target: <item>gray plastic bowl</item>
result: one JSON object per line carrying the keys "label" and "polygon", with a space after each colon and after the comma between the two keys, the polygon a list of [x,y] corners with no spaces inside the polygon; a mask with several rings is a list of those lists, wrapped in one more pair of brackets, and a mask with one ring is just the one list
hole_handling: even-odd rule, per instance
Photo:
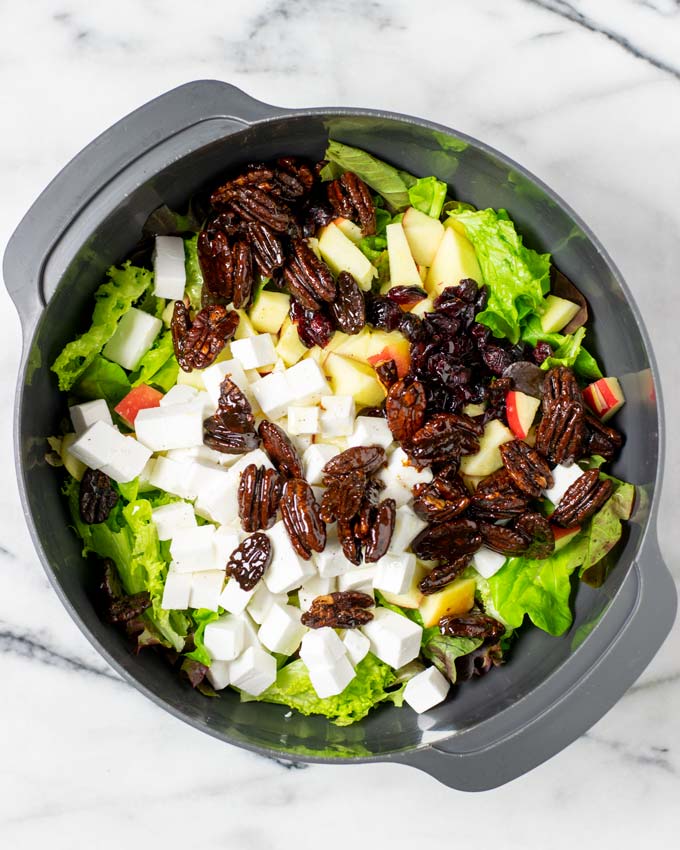
{"label": "gray plastic bowl", "polygon": [[[92,644],[125,679],[173,715],[222,740],[268,755],[310,762],[395,761],[421,768],[455,789],[490,789],[517,777],[558,752],[603,716],[642,672],[670,630],[676,609],[676,591],[658,550],[655,528],[663,458],[663,420],[657,372],[646,331],[621,276],[594,235],[563,201],[522,167],[480,142],[439,125],[396,114],[342,108],[286,110],[259,103],[230,85],[211,80],[186,84],[143,106],[100,136],[66,166],[31,207],[11,239],[4,260],[4,280],[21,318],[24,344],[16,398],[16,463],[26,517],[41,561],[61,601]],[[435,174],[451,186],[456,196],[480,207],[506,207],[531,246],[551,252],[558,267],[581,287],[592,306],[594,346],[607,372],[620,376],[628,400],[617,421],[628,439],[614,473],[638,485],[640,497],[615,567],[598,591],[581,584],[574,595],[575,620],[572,629],[560,639],[527,628],[507,665],[463,686],[444,704],[420,717],[408,708],[383,707],[355,726],[339,728],[318,717],[305,718],[283,707],[257,703],[241,704],[233,692],[208,700],[180,681],[175,672],[151,651],[134,657],[121,634],[99,621],[86,592],[87,569],[59,492],[59,477],[44,461],[45,437],[55,433],[66,408],[49,367],[64,344],[89,324],[92,294],[108,266],[124,257],[135,246],[148,213],[163,203],[180,207],[198,188],[211,185],[223,171],[246,162],[292,153],[321,158],[328,136],[365,149],[417,175]]]}

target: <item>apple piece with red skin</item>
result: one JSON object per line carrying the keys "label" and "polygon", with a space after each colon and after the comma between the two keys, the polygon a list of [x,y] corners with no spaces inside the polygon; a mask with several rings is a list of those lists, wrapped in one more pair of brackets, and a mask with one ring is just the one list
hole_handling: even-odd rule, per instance
{"label": "apple piece with red skin", "polygon": [[[400,378],[408,374],[410,367],[410,343],[398,332],[375,332],[372,336],[368,355],[366,359],[371,366],[375,367],[389,360],[394,361]],[[378,345],[382,346],[377,350]]]}
{"label": "apple piece with red skin", "polygon": [[541,402],[538,399],[516,390],[511,390],[506,395],[506,409],[508,425],[516,437],[523,440],[527,437]]}
{"label": "apple piece with red skin", "polygon": [[555,541],[555,547],[554,551],[556,552],[565,547],[581,530],[581,526],[578,526],[570,528],[563,528],[553,525],[551,525]]}
{"label": "apple piece with red skin", "polygon": [[598,416],[604,422],[616,413],[625,403],[625,398],[617,377],[605,377],[594,382],[583,390],[583,398],[589,406]]}
{"label": "apple piece with red skin", "polygon": [[145,384],[141,384],[130,391],[116,406],[114,410],[123,421],[133,428],[136,417],[140,410],[145,409],[158,407],[163,396],[163,393]]}

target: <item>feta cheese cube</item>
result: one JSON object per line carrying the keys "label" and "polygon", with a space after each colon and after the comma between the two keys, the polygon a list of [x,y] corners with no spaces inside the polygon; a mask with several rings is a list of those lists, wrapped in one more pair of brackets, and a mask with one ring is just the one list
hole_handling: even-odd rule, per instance
{"label": "feta cheese cube", "polygon": [[314,665],[320,666],[331,665],[346,654],[346,647],[333,628],[324,627],[317,629],[310,629],[303,636],[300,648],[300,655],[309,670]]}
{"label": "feta cheese cube", "polygon": [[213,539],[213,544],[215,556],[215,563],[221,567],[226,567],[226,564],[234,550],[238,547],[241,541],[241,537],[238,530],[227,525],[223,525],[215,531]]}
{"label": "feta cheese cube", "polygon": [[189,606],[196,609],[202,608],[214,611],[218,610],[220,596],[224,582],[225,575],[223,570],[209,570],[207,571],[195,572],[191,573],[191,586]]}
{"label": "feta cheese cube", "polygon": [[262,645],[269,651],[289,655],[296,651],[306,631],[300,620],[300,610],[290,605],[277,605],[272,606],[260,627],[258,637]]}
{"label": "feta cheese cube", "polygon": [[140,410],[135,420],[135,431],[139,441],[155,452],[179,448],[187,448],[203,445],[203,410],[198,401],[181,404],[175,404],[162,407],[150,408]]}
{"label": "feta cheese cube", "polygon": [[340,694],[354,678],[355,672],[347,656],[343,655],[332,663],[328,665],[314,664],[310,665],[306,664],[312,686],[319,697],[324,698]]}
{"label": "feta cheese cube", "polygon": [[229,471],[235,474],[240,474],[248,465],[253,464],[257,466],[263,466],[267,469],[273,469],[274,467],[268,456],[263,450],[258,448],[241,456]]}
{"label": "feta cheese cube", "polygon": [[553,484],[551,488],[544,490],[544,496],[556,506],[557,506],[569,487],[584,474],[580,467],[575,463],[570,466],[558,465],[552,470]]}
{"label": "feta cheese cube", "polygon": [[319,432],[320,423],[319,408],[316,406],[288,406],[286,431],[291,435],[316,434]]}
{"label": "feta cheese cube", "polygon": [[151,456],[151,451],[140,443],[132,436],[122,436],[110,459],[100,470],[119,483],[123,483],[133,480],[142,472]]}
{"label": "feta cheese cube", "polygon": [[238,658],[232,662],[230,668],[231,684],[248,694],[258,696],[266,690],[276,679],[276,660],[272,655],[257,647],[250,646],[246,648]]}
{"label": "feta cheese cube", "polygon": [[318,485],[322,484],[323,474],[323,468],[327,462],[340,453],[340,450],[334,446],[325,444],[313,443],[304,453],[302,459],[304,471],[304,476],[310,485]]}
{"label": "feta cheese cube", "polygon": [[177,572],[195,572],[215,569],[214,538],[216,528],[212,525],[204,525],[199,527],[176,530],[171,540],[170,551]]}
{"label": "feta cheese cube", "polygon": [[315,574],[316,570],[313,563],[300,558],[291,544],[286,530],[283,521],[278,521],[267,532],[272,548],[272,561],[264,575],[264,581],[271,593],[286,593],[300,587],[304,582],[306,578]]}
{"label": "feta cheese cube", "polygon": [[190,489],[199,497],[215,491],[223,491],[234,485],[235,477],[230,470],[217,465],[196,460],[185,464],[185,471]]}
{"label": "feta cheese cube", "polygon": [[291,441],[301,457],[311,444],[312,445],[314,437],[311,435],[304,434],[300,435],[295,435],[289,434]]}
{"label": "feta cheese cube", "polygon": [[377,570],[375,564],[368,567],[364,566],[358,568],[353,566],[352,569],[337,577],[337,587],[339,591],[354,590],[373,596],[373,584]]}
{"label": "feta cheese cube", "polygon": [[177,404],[185,404],[194,401],[198,398],[199,392],[196,388],[186,385],[176,384],[162,397],[159,403],[161,407],[170,406]]}
{"label": "feta cheese cube", "polygon": [[333,437],[346,437],[352,434],[354,430],[355,408],[355,402],[353,397],[348,395],[323,395],[321,399],[321,413],[320,417],[321,433],[326,436]]}
{"label": "feta cheese cube", "polygon": [[254,589],[253,595],[250,600],[247,606],[248,613],[255,623],[260,624],[262,623],[272,606],[276,604],[286,604],[288,598],[286,593],[274,594],[270,592],[264,580],[259,582]]}
{"label": "feta cheese cube", "polygon": [[219,661],[232,661],[238,657],[244,649],[245,639],[244,625],[242,619],[229,615],[224,615],[206,625],[204,633],[204,645],[212,659]]}
{"label": "feta cheese cube", "polygon": [[431,666],[409,679],[404,690],[404,700],[419,714],[425,712],[443,701],[448,694],[450,683],[435,667]]}
{"label": "feta cheese cube", "polygon": [[76,435],[78,436],[85,432],[88,428],[96,422],[101,421],[113,427],[113,423],[109,407],[104,399],[95,400],[71,406],[69,409],[70,416]]}
{"label": "feta cheese cube", "polygon": [[288,388],[290,403],[299,405],[314,404],[320,401],[321,397],[325,395],[330,395],[330,387],[319,364],[309,357],[299,362],[285,371],[284,375]]}
{"label": "feta cheese cube", "polygon": [[152,486],[183,498],[190,499],[196,499],[196,493],[189,487],[186,469],[186,465],[165,457],[157,457],[149,476],[149,481]]}
{"label": "feta cheese cube", "polygon": [[405,552],[399,553],[388,552],[376,562],[376,571],[373,583],[374,588],[397,595],[407,592],[412,584],[416,566],[416,558],[414,554]]}
{"label": "feta cheese cube", "polygon": [[247,592],[241,588],[234,577],[229,578],[219,598],[219,605],[227,611],[233,614],[239,614],[244,612],[254,593],[254,588]]}
{"label": "feta cheese cube", "polygon": [[360,416],[356,418],[354,429],[347,441],[349,447],[362,446],[379,445],[386,449],[391,445],[394,439],[386,419],[377,417]]}
{"label": "feta cheese cube", "polygon": [[104,347],[102,352],[104,357],[132,371],[136,369],[143,355],[149,350],[162,327],[162,321],[146,312],[133,307],[123,314],[113,335]]}
{"label": "feta cheese cube", "polygon": [[418,517],[408,505],[403,505],[396,510],[394,529],[390,543],[390,552],[402,552],[409,548],[411,543],[420,532],[427,526],[426,522]]}
{"label": "feta cheese cube", "polygon": [[181,237],[173,236],[156,236],[154,250],[152,259],[154,272],[154,294],[158,297],[175,301],[183,298],[186,281],[184,241]]}
{"label": "feta cheese cube", "polygon": [[388,470],[393,473],[397,482],[410,491],[416,484],[427,484],[431,482],[433,478],[433,472],[428,468],[418,470],[410,464],[408,456],[400,446],[393,452],[388,461]]}
{"label": "feta cheese cube", "polygon": [[228,376],[244,394],[252,405],[256,405],[255,398],[250,383],[240,362],[234,358],[215,363],[203,371],[203,382],[215,409],[218,406],[222,382],[224,378]]}
{"label": "feta cheese cube", "polygon": [[151,451],[142,445],[132,437],[123,436],[117,429],[100,420],[93,424],[71,444],[69,451],[73,456],[91,468],[101,470],[118,482],[123,483],[131,480],[141,473],[151,456]]}
{"label": "feta cheese cube", "polygon": [[335,579],[331,578],[316,576],[307,579],[298,591],[298,598],[301,611],[308,611],[314,599],[318,596],[330,593],[335,590]]}
{"label": "feta cheese cube", "polygon": [[312,556],[320,577],[327,578],[339,576],[354,568],[354,566],[345,556],[337,535],[337,525],[334,523],[326,526],[327,535],[326,544],[322,552],[314,552]]}
{"label": "feta cheese cube", "polygon": [[221,525],[229,525],[238,520],[238,502],[237,498],[238,484],[234,483],[235,479],[230,477],[226,480],[223,488],[206,489],[197,499],[194,504],[195,511],[199,516]]}
{"label": "feta cheese cube", "polygon": [[394,473],[388,467],[379,471],[379,478],[385,486],[380,494],[380,499],[394,499],[397,508],[409,505],[414,495],[409,487],[408,489],[398,482]]}
{"label": "feta cheese cube", "polygon": [[342,639],[348,658],[355,667],[365,658],[370,649],[370,640],[358,629],[347,629]]}
{"label": "feta cheese cube", "polygon": [[244,649],[249,646],[254,646],[259,648],[261,645],[258,636],[258,630],[249,614],[245,611],[240,614],[236,615],[243,623],[244,627]]}
{"label": "feta cheese cube", "polygon": [[273,372],[251,385],[252,392],[259,406],[264,414],[271,419],[278,419],[285,414],[291,401],[289,389],[285,373]]}
{"label": "feta cheese cube", "polygon": [[273,365],[277,358],[271,334],[266,333],[231,341],[230,345],[233,358],[239,361],[244,370]]}
{"label": "feta cheese cube", "polygon": [[161,506],[152,510],[152,519],[156,526],[158,537],[160,541],[170,540],[177,531],[182,529],[193,528],[197,526],[194,512],[192,506],[186,502],[182,501]]}
{"label": "feta cheese cube", "polygon": [[209,681],[215,690],[221,690],[227,687],[231,681],[231,662],[225,661],[212,661],[206,675]]}
{"label": "feta cheese cube", "polygon": [[224,466],[229,466],[233,464],[239,456],[235,455],[230,455],[216,451],[205,445],[188,448],[176,449],[168,450],[165,456],[170,459],[182,463],[189,463],[195,461],[199,461],[210,464]]}
{"label": "feta cheese cube", "polygon": [[192,573],[180,573],[171,568],[169,570],[165,581],[161,607],[166,610],[181,609],[185,609],[189,607],[192,581]]}
{"label": "feta cheese cube", "polygon": [[508,558],[504,555],[496,552],[487,547],[483,546],[476,551],[472,557],[474,567],[484,578],[488,579],[501,569]]}
{"label": "feta cheese cube", "polygon": [[396,669],[401,667],[419,655],[422,632],[423,628],[406,617],[385,608],[377,608],[373,610],[374,618],[360,629],[369,640],[371,645],[371,650],[378,658]]}

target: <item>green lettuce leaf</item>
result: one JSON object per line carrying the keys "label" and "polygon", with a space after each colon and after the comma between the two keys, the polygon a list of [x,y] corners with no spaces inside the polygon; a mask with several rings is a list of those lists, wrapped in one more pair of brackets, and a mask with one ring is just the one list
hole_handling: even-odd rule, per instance
{"label": "green lettuce leaf", "polygon": [[[521,332],[521,339],[535,347],[540,340],[546,342],[556,350],[552,357],[547,359],[544,363],[557,359],[559,350],[563,348],[564,353],[561,357],[570,354],[574,344],[574,339],[581,330],[585,331],[580,337],[577,349],[573,354],[572,362],[563,364],[573,366],[575,372],[585,380],[596,380],[602,377],[602,372],[595,358],[583,347],[582,342],[586,329],[579,329],[575,334],[567,336],[557,332],[543,332],[541,325],[540,317],[536,314],[527,316],[522,325]],[[542,367],[546,369],[558,364],[553,362]]]}
{"label": "green lettuce leaf", "polygon": [[626,482],[618,482],[612,495],[599,511],[592,517],[587,534],[587,542],[584,559],[579,572],[580,578],[589,569],[600,561],[607,555],[620,539],[623,532],[622,522],[630,519],[635,499],[635,486]]}
{"label": "green lettuce leaf", "polygon": [[395,672],[370,653],[356,666],[356,676],[341,694],[326,698],[319,698],[313,688],[304,662],[300,659],[290,662],[278,671],[276,682],[256,698],[242,694],[243,701],[257,700],[285,705],[295,709],[304,715],[319,714],[326,716],[338,726],[346,726],[358,721],[367,715],[371,708],[383,702],[391,702],[398,706],[402,705],[405,683],[397,684]]}
{"label": "green lettuce leaf", "polygon": [[573,368],[575,372],[584,379],[593,381],[603,377],[603,373],[600,368],[595,358],[582,346],[581,347],[574,362]]}
{"label": "green lettuce leaf", "polygon": [[[166,392],[176,381],[179,367],[174,354],[174,349],[171,332],[167,329],[157,336],[152,346],[142,358],[136,371],[132,376],[132,386],[135,387],[141,384],[154,384]],[[160,372],[167,366],[171,366],[161,376]],[[162,383],[158,384],[161,377]]]}
{"label": "green lettuce leaf", "polygon": [[198,311],[201,307],[201,298],[203,283],[203,279],[198,258],[197,244],[198,234],[193,237],[184,240],[186,281],[185,292],[190,301],[191,308]]}
{"label": "green lettuce leaf", "polygon": [[384,198],[390,208],[395,211],[404,210],[410,205],[409,188],[416,182],[416,178],[391,166],[360,149],[345,145],[330,139],[324,158],[331,164],[322,170],[321,175],[323,180],[335,179],[346,171],[351,171],[363,180],[367,185]]}
{"label": "green lettuce leaf", "polygon": [[550,357],[546,358],[540,366],[544,370],[559,366],[573,366],[581,349],[581,344],[585,335],[585,328],[581,327],[575,333],[563,337],[563,341]]}
{"label": "green lettuce leaf", "polygon": [[477,320],[491,329],[495,336],[508,338],[513,344],[519,340],[522,320],[533,313],[539,312],[543,307],[545,293],[549,290],[550,255],[538,253],[525,247],[506,211],[489,209],[476,211],[462,210],[449,211],[450,216],[462,225],[475,250],[489,296],[486,309],[477,315]]}
{"label": "green lettuce leaf", "polygon": [[423,639],[422,654],[431,661],[437,669],[454,684],[456,680],[456,673],[455,660],[477,649],[484,641],[480,638],[474,638],[454,637],[442,635],[437,628],[433,630],[426,630],[429,634]]}
{"label": "green lettuce leaf", "polygon": [[152,283],[153,275],[149,270],[133,266],[127,261],[121,268],[112,267],[108,271],[108,279],[97,289],[91,327],[85,333],[66,345],[53,364],[52,369],[58,377],[60,390],[66,391],[70,390],[87,369],[114,333],[120,318],[136,302],[140,299]]}
{"label": "green lettuce leaf", "polygon": [[409,199],[412,206],[431,217],[438,219],[441,215],[448,189],[447,185],[433,176],[429,176],[417,180],[408,190]]}
{"label": "green lettuce leaf", "polygon": [[78,381],[72,388],[72,393],[82,400],[93,400],[103,398],[113,407],[132,389],[128,376],[121,366],[110,361],[98,354],[94,358]]}
{"label": "green lettuce leaf", "polygon": [[195,629],[193,633],[193,637],[195,649],[185,655],[188,658],[198,662],[206,666],[210,666],[212,659],[204,644],[204,633],[207,625],[220,617],[219,613],[208,609],[198,609],[193,612],[193,618],[195,625]]}

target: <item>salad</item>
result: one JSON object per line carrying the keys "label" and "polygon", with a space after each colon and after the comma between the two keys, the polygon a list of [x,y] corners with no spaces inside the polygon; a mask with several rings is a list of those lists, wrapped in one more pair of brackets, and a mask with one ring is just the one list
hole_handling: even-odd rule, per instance
{"label": "salad", "polygon": [[62,435],[50,439],[49,461],[64,468],[63,490],[77,535],[99,578],[96,602],[104,619],[125,631],[136,651],[153,647],[207,697],[231,687],[244,700],[263,700],[349,725],[385,701],[423,713],[445,700],[452,685],[489,672],[504,662],[524,623],[561,636],[571,627],[570,596],[576,579],[601,584],[633,507],[635,487],[602,471],[620,450],[624,438],[607,421],[625,402],[617,377],[604,376],[586,344],[587,303],[577,288],[552,266],[550,256],[528,248],[505,210],[475,209],[434,176],[417,178],[355,148],[330,140],[323,162],[314,165],[292,157],[247,166],[179,214],[163,206],[150,216],[135,257],[112,269],[96,292],[91,327],[64,347],[52,367],[69,404],[70,420]]}

